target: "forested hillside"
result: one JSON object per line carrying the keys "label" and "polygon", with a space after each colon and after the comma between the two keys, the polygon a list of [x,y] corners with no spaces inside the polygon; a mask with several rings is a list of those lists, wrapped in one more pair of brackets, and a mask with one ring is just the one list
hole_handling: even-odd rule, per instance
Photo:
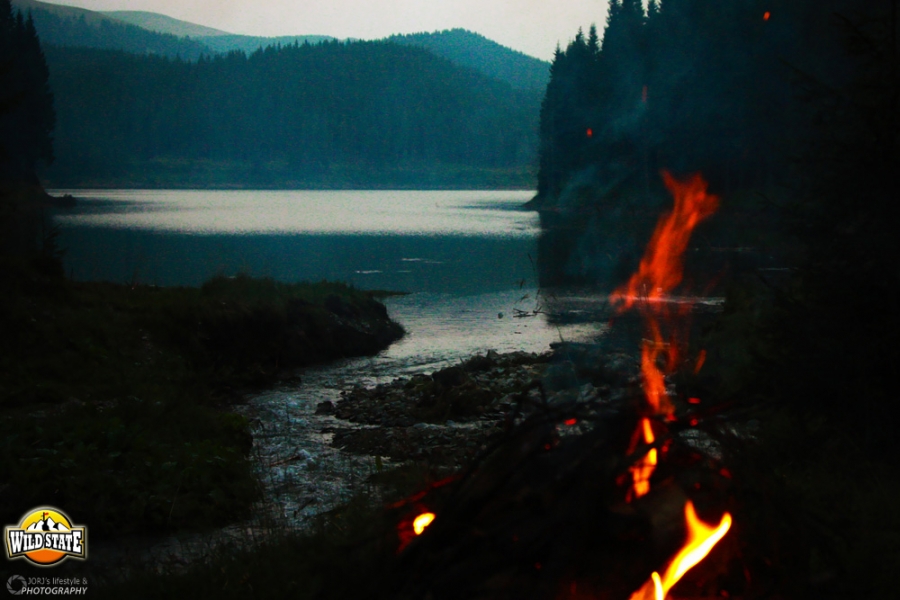
{"label": "forested hillside", "polygon": [[[820,440],[851,437],[840,444],[866,451],[861,460],[900,464],[894,432],[898,417],[895,374],[898,357],[900,279],[897,275],[900,146],[900,1],[802,0],[723,2],[696,0],[651,0],[646,13],[638,0],[612,0],[602,44],[594,30],[578,37],[555,57],[541,113],[538,194],[533,203],[540,210],[544,233],[538,249],[542,283],[590,283],[610,290],[631,272],[660,212],[672,202],[661,186],[659,172],[666,168],[681,177],[700,171],[722,203],[715,217],[700,226],[686,260],[704,280],[725,283],[717,292],[729,295],[724,315],[707,341],[718,346],[703,371],[723,379],[711,383],[721,395],[792,407],[802,428],[818,415],[831,425],[807,429],[802,455],[818,456]],[[828,466],[816,465],[823,479],[834,477]],[[875,495],[858,502],[883,502]]]}
{"label": "forested hillside", "polygon": [[[633,268],[639,249],[634,231],[651,232],[655,216],[667,200],[659,173],[664,168],[683,175],[701,170],[715,192],[770,200],[753,211],[758,216],[775,205],[775,198],[796,191],[809,172],[801,168],[818,130],[823,129],[827,104],[839,102],[840,91],[849,81],[852,59],[839,38],[852,28],[842,15],[852,13],[853,2],[761,1],[708,3],[698,0],[650,0],[646,11],[639,0],[614,0],[610,6],[602,40],[593,27],[556,52],[540,118],[540,163],[535,208],[550,209],[543,216],[548,233],[543,246],[545,273],[551,281],[601,281],[612,286]],[[727,218],[719,217],[703,237],[708,247],[731,248],[758,245],[749,232],[764,234],[772,228],[724,227]],[[737,217],[738,202],[727,202],[723,209],[739,220],[750,216]]]}
{"label": "forested hillside", "polygon": [[382,42],[333,43],[298,45],[200,59],[196,62],[91,49],[51,48],[47,52],[58,115],[56,145],[59,161],[44,174],[54,186],[87,185],[363,186],[424,185],[531,185],[529,173],[534,160],[539,97],[455,65],[423,49]]}
{"label": "forested hillside", "polygon": [[388,40],[399,44],[423,47],[457,64],[474,69],[492,78],[507,82],[517,89],[545,89],[549,78],[549,63],[503,46],[476,33],[457,28],[433,33],[421,33],[391,36]]}

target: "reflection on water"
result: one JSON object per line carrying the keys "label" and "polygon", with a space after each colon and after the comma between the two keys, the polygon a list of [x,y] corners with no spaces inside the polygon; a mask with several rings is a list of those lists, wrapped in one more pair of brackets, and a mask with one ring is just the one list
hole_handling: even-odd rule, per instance
{"label": "reflection on water", "polygon": [[472,294],[516,288],[523,280],[534,282],[532,262],[534,239],[520,238],[448,236],[291,235],[196,235],[110,228],[64,228],[59,242],[67,251],[64,257],[65,271],[76,279],[164,285],[197,285],[217,274],[231,275],[241,272],[256,276],[269,276],[282,281],[318,281],[324,279],[349,283],[361,288],[463,294]]}
{"label": "reflection on water", "polygon": [[461,294],[474,294],[512,289],[526,281],[534,281],[533,257],[537,234],[535,214],[517,210],[528,194],[521,192],[391,192],[307,191],[297,192],[123,191],[75,192],[80,202],[77,210],[60,212],[54,217],[62,230],[60,244],[67,249],[64,266],[73,278],[167,285],[197,285],[214,275],[242,272],[287,281],[330,279],[350,283],[362,288]]}
{"label": "reflection on water", "polygon": [[80,200],[75,212],[61,215],[58,220],[64,226],[95,226],[200,234],[259,234],[468,235],[479,236],[534,237],[537,226],[536,213],[517,210],[532,194],[526,191],[332,191],[310,190],[269,191],[143,190],[57,190],[55,194],[71,193]]}

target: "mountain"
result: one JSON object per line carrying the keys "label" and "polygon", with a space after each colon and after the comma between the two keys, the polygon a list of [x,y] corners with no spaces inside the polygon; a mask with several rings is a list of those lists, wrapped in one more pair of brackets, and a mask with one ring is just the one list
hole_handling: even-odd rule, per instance
{"label": "mountain", "polygon": [[430,33],[421,33],[390,36],[388,40],[399,44],[423,47],[456,64],[473,69],[492,78],[507,82],[516,89],[545,89],[549,78],[549,63],[501,45],[479,34],[460,28]]}
{"label": "mountain", "polygon": [[32,14],[38,34],[44,46],[60,46],[118,50],[139,54],[150,54],[194,60],[205,54],[211,54],[209,47],[196,40],[171,34],[154,32],[118,20],[99,12],[73,7],[46,3],[35,0],[12,0],[13,7]]}
{"label": "mountain", "polygon": [[[45,45],[121,50],[138,54],[151,54],[194,61],[201,56],[240,51],[249,54],[266,47],[332,41],[337,38],[323,35],[308,35],[267,37],[240,35],[180,20],[157,13],[141,11],[119,11],[101,12],[31,0],[12,0],[13,7],[32,13],[39,36]],[[515,89],[544,91],[549,77],[549,63],[503,46],[479,34],[462,29],[451,29],[437,32],[390,36],[387,40],[398,44],[423,48],[458,65],[473,69],[491,78],[509,83]]]}
{"label": "mountain", "polygon": [[170,34],[181,37],[201,38],[214,36],[231,35],[230,32],[220,30],[180,20],[161,14],[143,11],[103,11],[102,14],[122,22],[155,32]]}
{"label": "mountain", "polygon": [[249,53],[272,45],[314,44],[335,38],[316,35],[300,36],[262,37],[238,35],[148,12],[134,11],[117,11],[106,13],[30,0],[12,0],[13,7],[32,14],[41,40],[45,45],[118,50],[139,54],[154,54],[167,57],[195,60],[202,56],[238,51]]}
{"label": "mountain", "polygon": [[69,531],[69,528],[61,523],[56,523],[52,517],[48,517],[44,520],[31,524],[25,531]]}
{"label": "mountain", "polygon": [[172,18],[162,14],[140,11],[109,11],[102,13],[128,24],[159,33],[195,38],[207,47],[211,53],[226,53],[232,51],[242,51],[249,54],[261,48],[276,45],[285,45],[309,43],[313,44],[336,39],[330,36],[317,35],[278,36],[272,37],[240,35]]}

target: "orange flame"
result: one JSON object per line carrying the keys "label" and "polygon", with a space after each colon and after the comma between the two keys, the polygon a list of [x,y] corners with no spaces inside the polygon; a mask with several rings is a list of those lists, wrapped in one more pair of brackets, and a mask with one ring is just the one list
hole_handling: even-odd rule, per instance
{"label": "orange flame", "polygon": [[669,590],[692,568],[707,556],[712,549],[724,536],[728,531],[732,523],[732,516],[726,512],[723,516],[718,526],[707,525],[698,518],[692,502],[688,501],[685,507],[685,517],[688,534],[688,539],[667,567],[662,578],[655,571],[646,583],[630,597],[630,600],[665,600]]}
{"label": "orange flame", "polygon": [[624,287],[615,291],[610,298],[613,303],[622,303],[621,311],[631,308],[638,298],[657,302],[681,282],[683,274],[682,257],[692,233],[697,224],[715,212],[718,207],[719,197],[707,193],[708,185],[699,173],[683,181],[678,181],[666,170],[661,173],[665,184],[674,197],[674,209],[660,218],[638,270]]}
{"label": "orange flame", "polygon": [[[672,370],[678,358],[676,343],[664,341],[659,320],[667,315],[660,301],[680,283],[683,277],[683,256],[693,231],[698,223],[712,214],[718,207],[719,197],[707,193],[708,185],[699,173],[683,181],[676,180],[669,172],[663,170],[662,175],[665,185],[674,197],[674,209],[661,217],[638,268],[627,284],[614,291],[610,298],[611,303],[619,305],[620,312],[630,309],[639,299],[646,318],[650,338],[642,344],[641,367],[644,391],[650,414],[665,417],[670,420],[674,418],[674,406],[667,394],[664,374],[659,364],[661,358],[665,359],[665,369]],[[649,492],[649,481],[657,462],[656,450],[652,449],[631,468],[633,485],[627,496],[628,501],[642,496]],[[645,444],[653,444],[654,438],[648,418],[643,418],[641,425]],[[635,443],[629,452],[637,450]]]}
{"label": "orange flame", "polygon": [[435,518],[435,514],[430,512],[426,512],[419,515],[414,519],[413,524],[413,529],[416,535],[421,535],[424,531],[431,523]]}
{"label": "orange flame", "polygon": [[771,15],[772,14],[768,11],[766,11],[763,16],[764,21],[768,21]]}

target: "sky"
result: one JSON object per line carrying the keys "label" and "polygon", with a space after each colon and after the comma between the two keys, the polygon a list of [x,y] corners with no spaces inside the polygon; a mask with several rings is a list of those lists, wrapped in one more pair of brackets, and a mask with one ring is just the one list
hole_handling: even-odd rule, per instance
{"label": "sky", "polygon": [[595,22],[601,32],[606,18],[607,0],[425,0],[43,0],[55,4],[62,4],[100,11],[123,10],[149,11],[234,33],[263,36],[292,35],[328,35],[340,38],[377,39],[396,33],[426,32],[461,27],[481,34],[503,45],[546,60],[551,59],[557,43],[564,47],[575,35],[580,26],[586,31]]}

